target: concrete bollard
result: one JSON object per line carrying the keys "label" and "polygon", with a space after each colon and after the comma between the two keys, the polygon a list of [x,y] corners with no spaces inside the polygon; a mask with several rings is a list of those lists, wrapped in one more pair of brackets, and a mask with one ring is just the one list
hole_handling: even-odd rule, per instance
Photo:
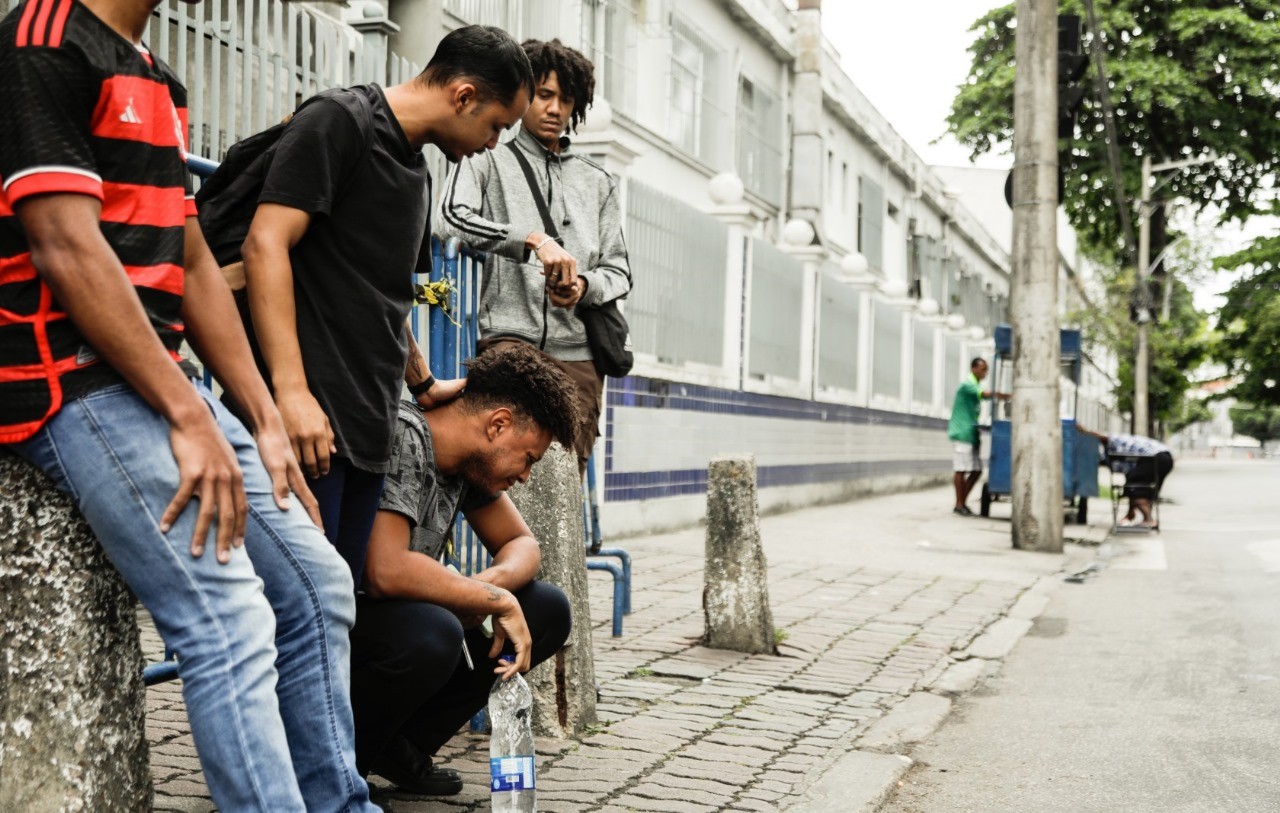
{"label": "concrete bollard", "polygon": [[754,455],[715,457],[710,464],[708,474],[707,515],[703,602],[705,618],[705,642],[708,647],[754,654],[776,654],[776,643],[767,585],[767,566],[761,542],[757,494],[757,471]]}
{"label": "concrete bollard", "polygon": [[561,588],[570,600],[573,625],[567,644],[559,653],[530,672],[527,677],[534,695],[533,725],[537,734],[561,738],[579,736],[597,721],[595,678],[586,564],[581,482],[576,454],[554,442],[544,457],[534,468],[527,484],[517,484],[508,492],[541,546],[542,567],[539,578]]}
{"label": "concrete bollard", "polygon": [[153,792],[144,730],[145,690],[141,681],[142,660],[133,596],[100,549],[89,528],[71,502],[38,470],[10,454],[0,452],[0,811],[150,811]]}

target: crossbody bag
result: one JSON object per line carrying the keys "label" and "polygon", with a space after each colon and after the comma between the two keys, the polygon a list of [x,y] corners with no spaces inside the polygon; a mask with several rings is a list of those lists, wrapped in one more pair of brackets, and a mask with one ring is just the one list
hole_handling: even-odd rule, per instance
{"label": "crossbody bag", "polygon": [[[583,323],[594,366],[601,376],[616,377],[626,376],[633,367],[634,359],[630,346],[629,326],[618,304],[618,298],[595,306],[577,305],[573,313]],[[545,200],[537,183],[532,166],[514,142],[507,142],[508,146],[520,164],[544,225],[545,233],[558,242],[562,242]]]}

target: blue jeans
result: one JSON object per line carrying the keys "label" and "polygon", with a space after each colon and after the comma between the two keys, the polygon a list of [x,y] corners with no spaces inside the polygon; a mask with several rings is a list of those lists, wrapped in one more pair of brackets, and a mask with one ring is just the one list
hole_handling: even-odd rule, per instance
{"label": "blue jeans", "polygon": [[211,539],[201,559],[188,552],[198,506],[193,500],[165,535],[157,523],[180,482],[166,422],[127,385],[113,386],[68,403],[32,438],[9,448],[37,466],[74,499],[115,567],[151,614],[165,643],[178,653],[183,692],[200,761],[214,801],[222,811],[376,811],[354,763],[353,727],[349,693],[349,633],[356,612],[349,569],[295,499],[287,513],[275,506],[270,481],[250,433],[198,382],[194,383],[238,456],[249,505],[244,548],[234,550],[228,565],[217,563]]}
{"label": "blue jeans", "polygon": [[326,536],[349,566],[356,590],[361,588],[366,553],[372,528],[380,503],[386,475],[357,469],[348,458],[334,456],[328,473],[307,483],[317,501]]}

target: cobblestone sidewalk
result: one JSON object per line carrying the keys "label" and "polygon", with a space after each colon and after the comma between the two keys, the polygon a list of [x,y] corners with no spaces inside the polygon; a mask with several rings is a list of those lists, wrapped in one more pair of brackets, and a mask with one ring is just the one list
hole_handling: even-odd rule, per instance
{"label": "cobblestone sidewalk", "polygon": [[[636,561],[633,608],[622,639],[609,637],[610,583],[606,574],[592,574],[591,587],[597,670],[601,693],[599,730],[580,742],[539,742],[539,810],[551,813],[770,811],[786,808],[816,778],[821,769],[852,748],[869,725],[941,674],[970,642],[1001,617],[1034,581],[985,581],[856,568],[809,568],[786,562],[770,568],[770,590],[781,656],[750,656],[701,648],[702,556],[632,548]],[[148,736],[151,744],[157,810],[206,811],[212,809],[197,761],[178,686],[170,683],[149,690]],[[461,732],[441,751],[442,763],[463,773],[467,786],[459,796],[438,800],[398,794],[374,776],[375,799],[390,813],[455,813],[487,810],[488,743],[486,737]],[[144,647],[152,658],[162,649],[152,628],[144,628]]]}

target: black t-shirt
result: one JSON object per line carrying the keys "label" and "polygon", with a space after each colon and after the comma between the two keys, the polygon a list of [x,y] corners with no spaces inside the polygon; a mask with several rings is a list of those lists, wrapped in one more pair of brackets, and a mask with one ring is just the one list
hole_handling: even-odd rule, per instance
{"label": "black t-shirt", "polygon": [[[312,226],[291,253],[298,337],[309,387],[330,420],[339,454],[365,471],[386,472],[391,451],[392,433],[407,357],[403,326],[413,301],[412,274],[429,271],[429,252],[419,253],[429,221],[430,176],[423,154],[412,149],[377,84],[349,88],[368,103],[354,105],[335,98],[317,100],[298,111],[279,141],[259,200],[297,208],[312,214]],[[372,132],[357,121],[355,115],[372,115]]]}

